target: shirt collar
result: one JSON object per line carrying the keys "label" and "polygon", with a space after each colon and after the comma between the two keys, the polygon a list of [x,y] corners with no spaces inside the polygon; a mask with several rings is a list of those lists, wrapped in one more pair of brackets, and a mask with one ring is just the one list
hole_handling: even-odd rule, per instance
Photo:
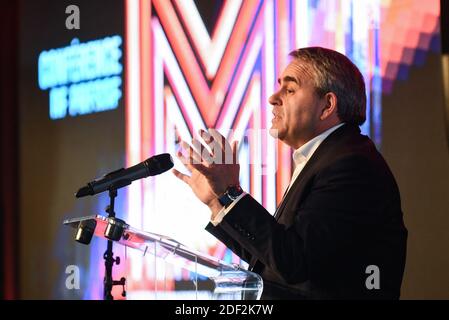
{"label": "shirt collar", "polygon": [[310,140],[299,148],[294,151],[293,155],[293,159],[296,166],[306,161],[308,161],[315,151],[319,146],[327,137],[329,135],[334,131],[343,125],[344,123],[339,124],[330,128],[319,135]]}

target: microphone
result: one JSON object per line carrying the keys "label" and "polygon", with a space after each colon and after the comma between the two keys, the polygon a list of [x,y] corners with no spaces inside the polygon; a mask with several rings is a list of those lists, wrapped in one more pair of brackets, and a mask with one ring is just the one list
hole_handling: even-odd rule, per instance
{"label": "microphone", "polygon": [[132,183],[132,181],[160,174],[170,169],[174,166],[173,160],[170,154],[164,153],[165,154],[156,155],[138,164],[128,168],[127,169],[123,168],[109,173],[100,178],[88,183],[87,185],[79,189],[75,195],[78,198],[103,192],[111,188],[118,189],[128,185]]}

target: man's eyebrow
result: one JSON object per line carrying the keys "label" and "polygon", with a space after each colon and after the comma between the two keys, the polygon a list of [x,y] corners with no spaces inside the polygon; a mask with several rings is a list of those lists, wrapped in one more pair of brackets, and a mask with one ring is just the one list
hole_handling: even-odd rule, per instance
{"label": "man's eyebrow", "polygon": [[294,77],[290,76],[284,76],[281,81],[281,78],[278,78],[278,82],[281,86],[281,82],[293,82],[299,85],[299,84],[298,80]]}

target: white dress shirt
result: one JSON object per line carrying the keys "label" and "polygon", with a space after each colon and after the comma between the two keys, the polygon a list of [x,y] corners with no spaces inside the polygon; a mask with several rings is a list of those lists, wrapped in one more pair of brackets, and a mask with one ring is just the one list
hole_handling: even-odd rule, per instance
{"label": "white dress shirt", "polygon": [[[293,159],[295,167],[290,183],[284,195],[284,198],[292,185],[297,178],[308,161],[312,156],[321,143],[334,131],[343,125],[345,123],[341,123],[331,128],[330,128],[319,135],[310,140],[299,148],[294,151],[293,155]],[[244,192],[226,208],[222,209],[211,222],[215,227],[221,222],[223,218],[235,205],[240,199],[244,197],[247,193]]]}

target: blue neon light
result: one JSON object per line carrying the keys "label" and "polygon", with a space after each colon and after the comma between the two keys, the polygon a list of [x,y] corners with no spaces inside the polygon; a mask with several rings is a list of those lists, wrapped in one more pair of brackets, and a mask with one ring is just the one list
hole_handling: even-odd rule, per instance
{"label": "blue neon light", "polygon": [[121,86],[122,82],[121,75],[123,67],[120,61],[122,54],[121,46],[122,40],[120,36],[117,35],[80,44],[78,39],[74,38],[69,46],[41,52],[38,59],[38,82],[40,89],[45,90],[49,89],[49,117],[54,120],[63,118],[68,115],[73,117],[117,108],[122,94]]}

